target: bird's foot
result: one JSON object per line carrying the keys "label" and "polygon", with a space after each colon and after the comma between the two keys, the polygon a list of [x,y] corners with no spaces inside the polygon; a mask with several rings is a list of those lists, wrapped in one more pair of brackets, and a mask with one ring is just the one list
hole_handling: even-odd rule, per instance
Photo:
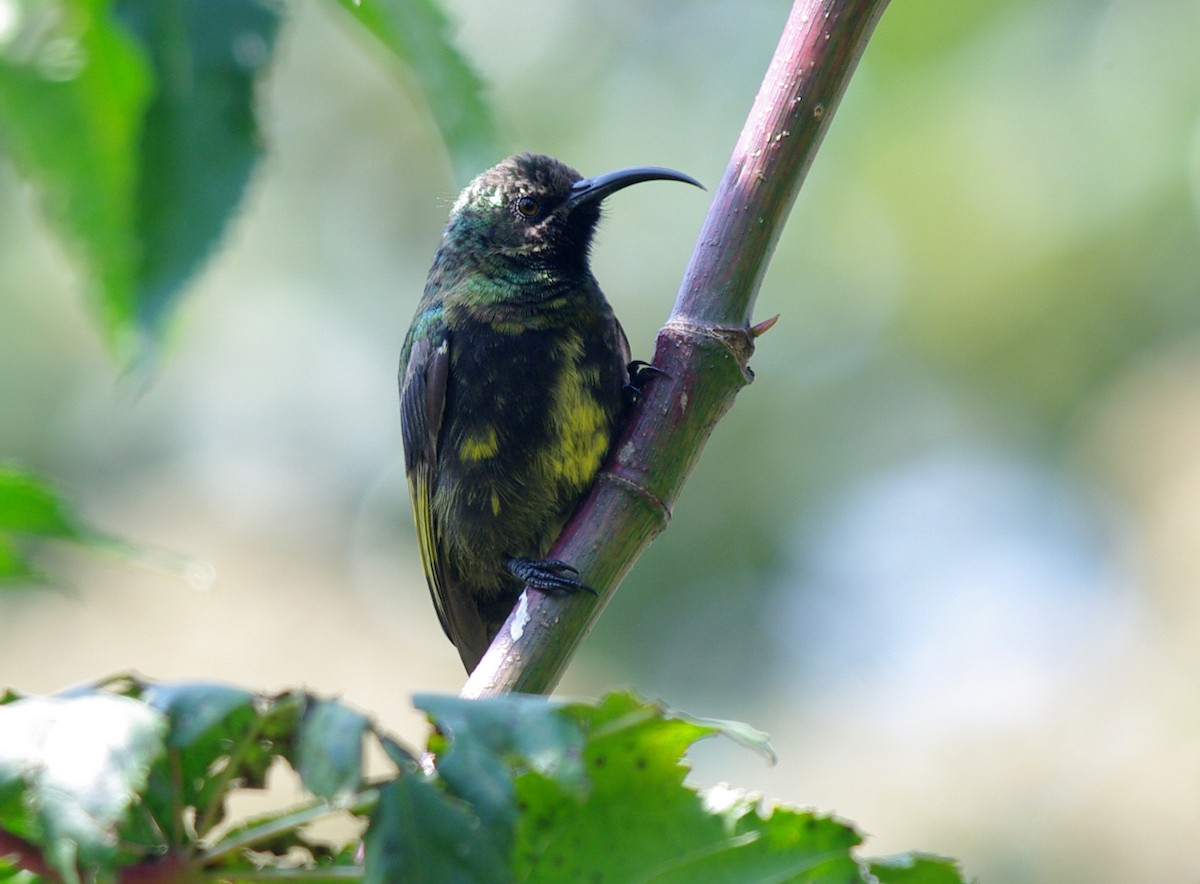
{"label": "bird's foot", "polygon": [[557,593],[565,593],[585,591],[598,596],[596,590],[577,579],[578,570],[566,563],[558,560],[535,560],[524,557],[508,557],[505,563],[508,570],[526,585],[544,592]]}
{"label": "bird's foot", "polygon": [[631,401],[635,402],[644,395],[644,387],[650,378],[655,376],[670,377],[667,372],[643,360],[634,360],[626,365],[629,379],[622,389],[629,396]]}

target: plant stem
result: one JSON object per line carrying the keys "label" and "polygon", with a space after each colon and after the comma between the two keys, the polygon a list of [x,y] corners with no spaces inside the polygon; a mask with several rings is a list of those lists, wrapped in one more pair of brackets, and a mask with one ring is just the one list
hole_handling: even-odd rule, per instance
{"label": "plant stem", "polygon": [[714,426],[730,407],[738,391],[754,377],[747,366],[754,347],[750,318],[755,298],[787,216],[854,69],[888,0],[796,0],[764,79],[706,217],[670,317],[658,336],[654,364],[669,375],[650,380],[645,397],[620,435],[604,470],[547,557],[571,562],[600,594],[551,595],[527,590],[461,693],[467,698],[511,692],[546,693],[553,689],[575,650],[638,555],[667,525],[673,504]]}

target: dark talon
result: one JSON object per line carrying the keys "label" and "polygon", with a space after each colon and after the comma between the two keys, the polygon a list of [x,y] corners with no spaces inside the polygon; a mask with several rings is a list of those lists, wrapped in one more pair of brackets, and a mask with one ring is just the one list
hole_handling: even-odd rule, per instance
{"label": "dark talon", "polygon": [[623,387],[624,392],[630,396],[631,400],[636,401],[644,395],[644,386],[652,376],[670,377],[668,373],[654,365],[643,360],[632,360],[627,366],[629,380]]}
{"label": "dark talon", "polygon": [[535,560],[524,557],[508,557],[505,562],[507,569],[527,586],[544,592],[561,593],[585,591],[598,596],[596,590],[571,576],[579,573],[577,569],[565,562],[557,560]]}

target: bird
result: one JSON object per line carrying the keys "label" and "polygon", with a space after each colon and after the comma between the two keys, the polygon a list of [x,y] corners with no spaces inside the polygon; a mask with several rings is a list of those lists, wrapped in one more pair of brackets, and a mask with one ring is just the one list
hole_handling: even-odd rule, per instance
{"label": "bird", "polygon": [[439,621],[469,674],[474,670],[526,586],[552,594],[591,590],[569,563],[543,557],[598,474],[629,407],[655,369],[642,362],[631,362],[628,340],[589,266],[590,251],[604,198],[629,185],[652,180],[675,180],[703,188],[694,178],[669,168],[638,166],[587,178],[554,157],[529,153],[509,157],[471,180],[453,205],[401,353],[399,376],[401,424],[405,464],[422,566]]}

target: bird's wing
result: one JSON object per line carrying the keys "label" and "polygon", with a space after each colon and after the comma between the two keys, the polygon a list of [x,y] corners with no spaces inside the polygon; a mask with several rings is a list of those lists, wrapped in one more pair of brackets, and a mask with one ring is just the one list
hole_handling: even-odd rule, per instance
{"label": "bird's wing", "polygon": [[490,643],[486,625],[470,593],[452,576],[444,555],[445,546],[440,537],[446,526],[440,525],[432,504],[437,475],[438,443],[442,425],[450,363],[450,334],[443,330],[441,334],[423,336],[412,342],[401,382],[401,421],[405,463],[422,565],[439,620],[447,636],[456,646],[468,670],[472,670]]}

